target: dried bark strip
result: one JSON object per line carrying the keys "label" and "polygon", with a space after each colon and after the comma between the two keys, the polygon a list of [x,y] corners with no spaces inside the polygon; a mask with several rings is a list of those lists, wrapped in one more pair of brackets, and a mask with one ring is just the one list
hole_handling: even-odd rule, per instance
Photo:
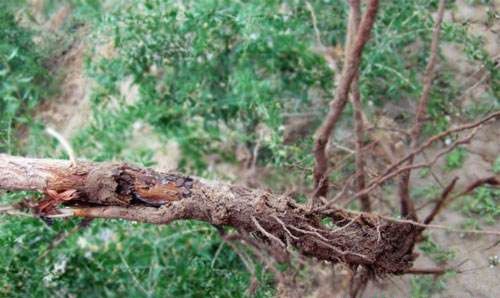
{"label": "dried bark strip", "polygon": [[[57,209],[68,214],[90,218],[117,218],[157,224],[167,224],[175,220],[190,219],[199,220],[219,226],[232,226],[245,235],[249,234],[268,244],[281,260],[286,259],[288,251],[280,245],[286,242],[304,255],[331,262],[344,262],[350,265],[362,265],[378,274],[394,273],[399,274],[411,268],[414,257],[412,250],[413,244],[408,241],[408,235],[416,233],[418,228],[410,223],[396,223],[373,214],[352,212],[334,207],[326,212],[312,214],[303,207],[297,205],[290,197],[274,195],[268,192],[197,179],[177,173],[163,173],[148,169],[137,168],[126,164],[80,162],[72,167],[70,162],[61,160],[24,158],[0,154],[0,189],[13,191],[30,190],[46,192],[50,190],[60,193],[75,189],[77,195],[70,200],[62,203],[70,208]],[[152,190],[155,196],[147,198],[163,202],[154,205],[137,198]],[[336,227],[329,228],[321,224],[321,218],[331,218]],[[178,181],[174,188],[171,181]]]}

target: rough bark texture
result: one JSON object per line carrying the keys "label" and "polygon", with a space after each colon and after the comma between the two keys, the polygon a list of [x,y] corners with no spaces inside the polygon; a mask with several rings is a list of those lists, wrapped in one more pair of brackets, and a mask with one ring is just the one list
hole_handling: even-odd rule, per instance
{"label": "rough bark texture", "polygon": [[[70,210],[72,215],[93,218],[119,218],[157,224],[166,224],[175,220],[186,219],[200,220],[219,226],[231,226],[244,233],[249,234],[267,243],[275,255],[286,259],[288,250],[293,247],[304,255],[331,262],[344,262],[350,265],[361,265],[378,274],[402,273],[411,267],[414,256],[412,252],[413,244],[408,236],[416,232],[417,228],[411,224],[388,221],[374,214],[354,213],[335,207],[320,213],[312,213],[289,197],[275,195],[268,192],[199,179],[172,172],[164,173],[120,163],[96,163],[80,162],[72,166],[69,161],[28,158],[0,155],[0,189],[14,191],[25,190],[48,191],[60,193],[76,190],[76,196],[63,204],[70,207],[58,210]],[[335,225],[328,227],[321,222],[329,217]]]}

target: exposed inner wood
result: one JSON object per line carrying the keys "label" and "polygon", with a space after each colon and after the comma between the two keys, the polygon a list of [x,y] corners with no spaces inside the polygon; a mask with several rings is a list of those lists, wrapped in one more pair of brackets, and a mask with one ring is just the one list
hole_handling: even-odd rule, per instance
{"label": "exposed inner wood", "polygon": [[[73,167],[69,161],[28,158],[0,155],[0,189],[15,190],[34,190],[46,193],[50,190],[57,197],[65,193],[71,195],[57,203],[69,206],[73,215],[94,218],[118,218],[165,225],[175,220],[188,219],[200,220],[219,226],[230,226],[239,231],[266,242],[277,259],[285,260],[288,256],[288,248],[294,247],[304,255],[331,262],[344,262],[350,265],[363,265],[377,274],[402,273],[411,267],[415,256],[413,252],[413,235],[419,231],[413,224],[389,221],[374,214],[362,213],[353,213],[335,206],[326,210],[312,212],[296,203],[293,198],[274,194],[261,190],[229,185],[224,183],[207,181],[172,172],[164,173],[120,163],[99,163],[79,162]],[[331,224],[324,223],[329,219]]]}

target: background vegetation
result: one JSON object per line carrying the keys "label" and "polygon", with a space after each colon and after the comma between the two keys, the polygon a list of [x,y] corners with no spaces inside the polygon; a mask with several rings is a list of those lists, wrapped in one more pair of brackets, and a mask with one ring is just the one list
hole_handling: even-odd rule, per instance
{"label": "background vegetation", "polygon": [[[243,163],[237,152],[242,147],[266,174],[266,181],[258,182],[279,192],[310,182],[312,132],[324,115],[334,87],[335,69],[327,59],[334,59],[341,65],[347,7],[345,1],[243,1],[75,1],[52,1],[43,2],[41,11],[34,13],[28,4],[1,3],[0,12],[0,152],[49,157],[66,157],[57,148],[58,144],[42,132],[45,124],[37,115],[37,109],[57,95],[61,70],[53,67],[55,58],[70,50],[74,42],[83,38],[87,45],[85,70],[92,83],[90,94],[91,116],[70,140],[79,157],[94,160],[126,160],[147,166],[155,166],[154,148],[129,149],[129,142],[138,123],[149,126],[164,141],[175,141],[181,149],[179,170],[211,178],[240,179],[212,169],[210,157],[216,156],[218,161],[235,165]],[[76,221],[56,222],[50,226],[39,220],[0,217],[0,297],[48,296],[128,296],[132,297],[201,296],[229,297],[246,295],[251,277],[239,256],[222,242],[214,228],[195,222],[184,222],[161,227],[114,221],[94,222],[53,249],[47,250],[55,235],[77,225]],[[410,106],[420,93],[420,78],[427,56],[427,52],[436,0],[385,1],[363,61],[361,80],[361,95],[371,120],[384,114],[404,128],[413,114],[411,110],[390,110],[391,105]],[[461,88],[450,69],[442,68],[431,96],[427,134],[445,130],[454,120],[474,118],[499,107],[500,88],[493,83],[481,105],[465,108],[453,100],[459,96]],[[483,50],[481,40],[468,35],[464,24],[445,23],[443,40],[464,45],[469,60],[486,65],[493,82],[498,82],[500,75],[493,61]],[[482,188],[456,208],[469,216],[493,222],[500,216],[498,191]],[[40,15],[49,20],[63,5],[68,5],[72,11],[58,32],[52,32],[40,24]],[[445,251],[429,239],[422,243],[422,251],[438,262],[453,258],[453,253]],[[411,284],[414,297],[423,297],[443,285],[416,278]],[[269,275],[258,267],[260,285],[255,294],[260,297],[273,296],[276,291]],[[286,130],[296,119],[305,119],[304,133],[291,141],[286,139]],[[457,149],[445,159],[449,169],[460,168],[468,155]],[[119,87],[127,79],[138,89],[138,96],[131,102]],[[98,51],[107,43],[112,45],[114,55],[103,57]],[[353,127],[349,108],[342,123],[343,128]],[[341,172],[332,173],[332,177],[342,177],[353,172],[349,167]],[[3,194],[2,201],[21,199],[19,195]],[[423,200],[427,197],[431,189],[421,189]],[[498,158],[491,166],[498,172]],[[340,132],[335,139],[344,140]]]}

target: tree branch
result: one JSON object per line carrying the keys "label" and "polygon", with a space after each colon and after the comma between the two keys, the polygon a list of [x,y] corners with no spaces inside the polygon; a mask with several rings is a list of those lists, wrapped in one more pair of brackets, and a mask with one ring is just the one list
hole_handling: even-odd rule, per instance
{"label": "tree branch", "polygon": [[348,94],[353,80],[359,68],[362,52],[367,41],[368,41],[375,19],[378,8],[378,0],[370,0],[368,4],[366,12],[363,17],[360,24],[356,39],[352,48],[347,54],[341,77],[333,99],[330,104],[330,109],[323,123],[316,133],[314,149],[315,164],[314,169],[315,192],[313,195],[312,207],[318,205],[319,201],[319,197],[325,196],[328,191],[328,178],[324,176],[328,168],[328,158],[326,152],[326,146],[331,134],[343,111],[348,100]]}
{"label": "tree branch", "polygon": [[[435,71],[435,66],[437,59],[441,25],[443,19],[445,4],[445,0],[440,0],[436,22],[433,31],[429,60],[423,77],[423,88],[418,105],[415,118],[415,123],[410,133],[411,137],[411,150],[414,150],[418,148],[420,134],[426,117],[429,98]],[[401,207],[401,216],[417,221],[418,219],[413,200],[410,198],[409,189],[411,170],[407,170],[401,176],[399,186],[399,195]],[[415,158],[411,157],[407,163],[411,166]]]}
{"label": "tree branch", "polygon": [[[62,201],[64,208],[54,208],[56,214],[41,212],[38,216],[76,216],[88,218],[116,218],[156,224],[164,224],[183,219],[198,220],[219,226],[232,226],[240,233],[252,235],[264,243],[286,243],[286,247],[272,246],[273,250],[286,250],[294,248],[303,255],[331,262],[343,262],[350,265],[363,265],[378,273],[399,273],[411,267],[413,258],[412,246],[405,240],[407,234],[416,232],[417,227],[408,223],[395,223],[379,216],[365,213],[359,214],[335,207],[331,208],[327,214],[321,213],[312,214],[305,208],[298,206],[291,197],[274,195],[269,192],[200,179],[172,172],[164,173],[119,163],[93,163],[80,161],[73,167],[70,161],[26,158],[0,154],[0,189],[15,191],[28,190],[59,194],[70,191],[75,194],[70,200]],[[336,227],[325,227],[320,220],[326,217],[330,218]]]}
{"label": "tree branch", "polygon": [[[359,78],[360,74],[358,69],[352,81],[351,90],[351,99],[354,109],[355,131],[356,140],[355,145],[356,154],[355,155],[355,162],[357,171],[356,184],[356,190],[360,191],[364,189],[366,185],[365,178],[365,156],[363,148],[364,140],[364,128],[362,106],[359,85]],[[351,8],[349,18],[349,25],[348,27],[350,31],[347,34],[347,51],[350,52],[353,45],[353,41],[359,28],[361,16],[360,0],[351,0],[350,2]],[[361,209],[366,212],[371,212],[371,206],[368,194],[360,196]]]}

